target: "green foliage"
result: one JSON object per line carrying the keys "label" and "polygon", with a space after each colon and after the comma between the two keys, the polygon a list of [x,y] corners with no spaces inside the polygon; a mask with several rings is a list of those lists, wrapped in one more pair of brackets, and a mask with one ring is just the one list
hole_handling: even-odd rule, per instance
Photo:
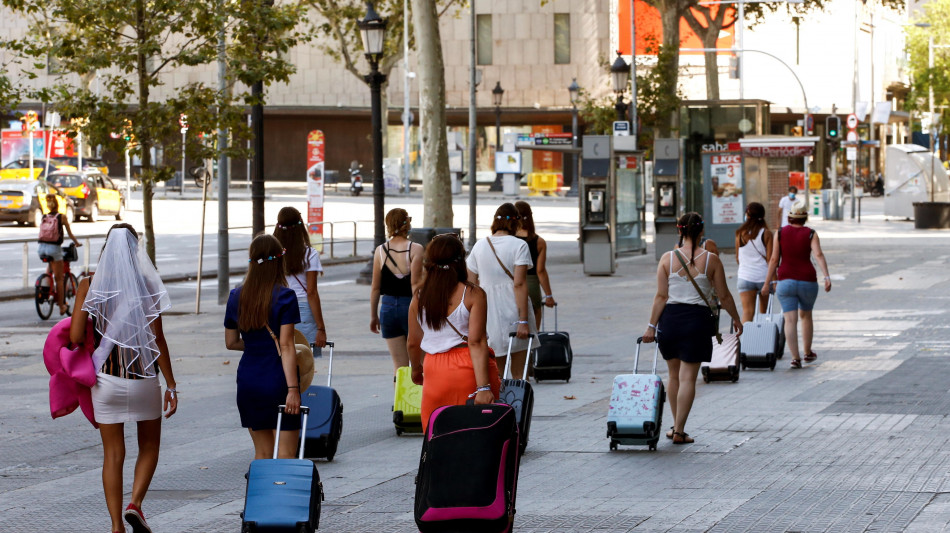
{"label": "green foliage", "polygon": [[[931,27],[923,28],[911,25],[906,27],[906,49],[909,56],[908,68],[911,80],[911,90],[906,101],[907,110],[929,113],[929,90],[933,88],[935,113],[944,130],[950,123],[950,115],[947,108],[950,103],[950,37],[950,0],[935,0],[923,5],[924,15],[915,22],[931,24]],[[929,39],[932,35],[934,39],[934,69],[929,69]]]}

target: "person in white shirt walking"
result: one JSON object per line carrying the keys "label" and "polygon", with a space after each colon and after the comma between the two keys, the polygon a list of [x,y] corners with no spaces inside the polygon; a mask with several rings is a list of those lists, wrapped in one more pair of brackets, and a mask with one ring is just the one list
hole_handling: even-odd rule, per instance
{"label": "person in white shirt walking", "polygon": [[791,185],[788,190],[788,195],[780,200],[779,207],[782,211],[781,213],[780,226],[781,227],[788,225],[788,216],[796,200],[797,188]]}

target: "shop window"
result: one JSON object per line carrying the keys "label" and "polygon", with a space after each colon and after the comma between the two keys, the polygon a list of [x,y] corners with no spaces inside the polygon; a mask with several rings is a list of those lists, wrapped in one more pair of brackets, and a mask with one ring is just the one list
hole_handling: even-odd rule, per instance
{"label": "shop window", "polygon": [[570,13],[554,14],[554,64],[570,64],[571,58]]}
{"label": "shop window", "polygon": [[491,13],[482,15],[477,15],[476,20],[476,25],[477,65],[491,65],[493,61],[492,17]]}

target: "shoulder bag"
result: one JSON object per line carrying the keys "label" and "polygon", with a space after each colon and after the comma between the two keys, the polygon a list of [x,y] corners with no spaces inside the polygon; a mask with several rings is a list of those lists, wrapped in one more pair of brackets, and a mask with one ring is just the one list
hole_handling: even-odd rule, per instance
{"label": "shoulder bag", "polygon": [[683,267],[687,278],[692,284],[699,295],[710,310],[710,318],[712,326],[715,331],[714,335],[718,343],[722,345],[722,335],[718,332],[719,314],[719,308],[713,307],[691,274],[687,265],[679,250],[672,250]]}
{"label": "shoulder bag", "polygon": [[496,259],[501,267],[510,279],[515,280],[512,274],[510,271],[504,264],[499,257],[491,241],[491,237],[489,235],[486,239]]}

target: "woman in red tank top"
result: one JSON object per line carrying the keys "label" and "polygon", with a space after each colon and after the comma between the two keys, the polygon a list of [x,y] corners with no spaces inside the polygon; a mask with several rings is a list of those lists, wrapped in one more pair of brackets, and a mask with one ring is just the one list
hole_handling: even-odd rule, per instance
{"label": "woman in red tank top", "polygon": [[791,369],[803,368],[799,348],[797,335],[798,318],[802,321],[802,340],[805,362],[812,362],[817,359],[817,354],[812,350],[813,330],[812,312],[818,293],[817,275],[811,260],[813,255],[824,275],[824,288],[826,292],[831,290],[831,282],[827,266],[816,231],[804,225],[807,220],[807,208],[803,205],[795,205],[788,216],[789,224],[776,231],[775,245],[772,250],[766,280],[762,290],[763,298],[767,298],[771,287],[771,282],[777,277],[778,282],[775,291],[784,313],[784,326],[787,344],[792,354]]}

